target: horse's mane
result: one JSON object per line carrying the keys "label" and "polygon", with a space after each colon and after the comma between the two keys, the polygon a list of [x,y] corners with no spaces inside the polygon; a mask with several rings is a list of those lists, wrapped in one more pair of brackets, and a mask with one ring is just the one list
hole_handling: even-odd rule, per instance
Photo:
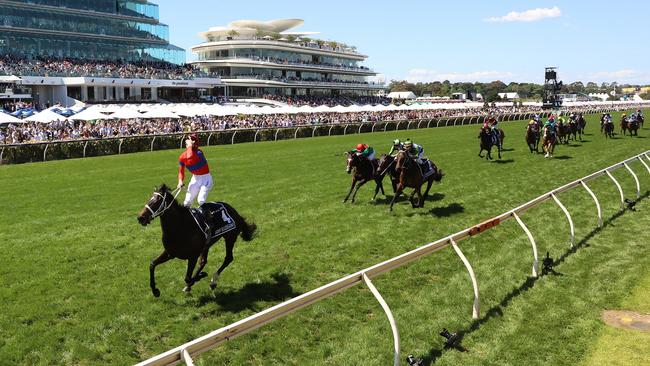
{"label": "horse's mane", "polygon": [[162,183],[162,184],[157,190],[158,193],[164,194],[166,193],[172,196],[173,200],[172,205],[176,206],[190,210],[183,205],[179,204],[177,200],[172,193],[172,192],[168,186],[164,183]]}

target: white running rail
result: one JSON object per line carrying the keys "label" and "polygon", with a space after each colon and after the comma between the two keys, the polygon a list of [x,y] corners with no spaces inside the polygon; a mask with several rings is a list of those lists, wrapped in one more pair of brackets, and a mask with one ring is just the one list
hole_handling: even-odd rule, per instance
{"label": "white running rail", "polygon": [[494,227],[507,220],[514,218],[526,233],[532,245],[534,258],[532,273],[533,278],[538,275],[538,264],[537,249],[532,235],[518,215],[550,199],[554,200],[566,214],[571,230],[571,242],[573,246],[573,223],[570,215],[556,196],[578,186],[584,187],[596,203],[598,214],[598,227],[602,226],[602,215],[599,201],[585,183],[606,174],[614,182],[620,194],[622,207],[624,209],[624,197],[622,187],[610,172],[624,167],[634,178],[637,184],[637,197],[639,197],[640,188],[638,179],[628,164],[638,159],[650,173],[650,168],[647,163],[650,162],[650,150],[640,154],[557,188],[502,214],[477,225],[463,230],[342,278],[224,327],[140,363],[136,366],[173,365],[183,361],[188,365],[193,365],[192,358],[225,342],[256,329],[268,323],[288,315],[313,303],[332,296],[352,286],[365,282],[384,310],[390,323],[394,339],[394,365],[399,365],[399,336],[396,324],[390,309],[370,280],[372,278],[451,245],[466,266],[472,280],[474,294],[473,319],[479,316],[479,292],[475,276],[471,266],[458,247],[457,242],[475,235]]}

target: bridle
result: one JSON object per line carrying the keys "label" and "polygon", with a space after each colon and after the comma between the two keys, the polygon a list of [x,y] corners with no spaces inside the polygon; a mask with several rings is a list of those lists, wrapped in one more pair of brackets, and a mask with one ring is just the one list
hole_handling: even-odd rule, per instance
{"label": "bridle", "polygon": [[153,196],[158,196],[162,198],[162,202],[159,206],[155,211],[149,206],[149,202],[145,203],[145,208],[152,214],[151,220],[161,215],[166,211],[172,206],[174,201],[183,188],[179,187],[170,192],[173,196],[173,200],[168,203],[166,198],[168,193],[167,189],[163,194],[156,191],[153,192]]}

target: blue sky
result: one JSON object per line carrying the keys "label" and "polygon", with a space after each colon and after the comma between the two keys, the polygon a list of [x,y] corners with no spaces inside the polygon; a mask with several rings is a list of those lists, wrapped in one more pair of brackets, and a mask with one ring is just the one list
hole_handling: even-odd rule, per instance
{"label": "blue sky", "polygon": [[364,64],[379,72],[385,80],[436,81],[520,81],[542,83],[544,66],[559,66],[559,77],[566,83],[577,80],[588,81],[650,84],[650,48],[646,47],[650,29],[647,25],[650,3],[646,1],[486,1],[471,0],[451,1],[415,0],[408,2],[376,0],[372,1],[300,1],[280,0],[266,1],[154,0],[160,7],[160,21],[169,25],[171,42],[188,50],[188,59],[192,57],[190,47],[202,42],[197,33],[214,26],[222,26],[232,21],[243,19],[268,20],[282,18],[299,18],[306,22],[296,30],[321,32],[315,37],[357,46],[359,52],[369,56]]}

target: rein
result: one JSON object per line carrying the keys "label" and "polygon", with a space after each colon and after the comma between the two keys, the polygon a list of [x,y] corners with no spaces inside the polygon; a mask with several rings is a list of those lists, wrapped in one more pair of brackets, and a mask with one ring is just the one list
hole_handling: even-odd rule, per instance
{"label": "rein", "polygon": [[154,195],[161,196],[163,201],[156,211],[152,210],[149,205],[150,204],[145,204],[145,208],[148,209],[152,216],[151,218],[152,220],[157,217],[161,215],[171,207],[174,201],[180,193],[182,191],[182,187],[178,187],[171,192],[173,196],[173,200],[168,203],[166,199],[167,191],[162,194],[158,192],[154,192]]}
{"label": "rein", "polygon": [[381,172],[380,176],[384,176],[392,165],[396,162],[397,159],[396,158],[382,171],[384,172]]}

